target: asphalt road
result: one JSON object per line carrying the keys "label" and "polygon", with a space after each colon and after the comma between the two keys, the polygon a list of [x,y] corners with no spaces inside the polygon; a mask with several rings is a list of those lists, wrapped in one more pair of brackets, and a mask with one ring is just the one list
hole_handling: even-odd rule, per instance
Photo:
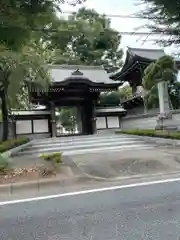
{"label": "asphalt road", "polygon": [[175,240],[180,239],[180,182],[174,182],[172,183],[163,183],[154,185],[107,191],[84,194],[83,195],[67,196],[48,200],[44,200],[0,206],[0,240],[71,240],[87,240],[124,240],[154,240],[158,239],[167,240]]}

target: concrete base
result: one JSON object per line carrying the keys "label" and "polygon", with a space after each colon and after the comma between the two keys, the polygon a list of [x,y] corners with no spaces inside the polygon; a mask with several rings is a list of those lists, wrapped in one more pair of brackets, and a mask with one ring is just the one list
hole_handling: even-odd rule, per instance
{"label": "concrete base", "polygon": [[176,122],[174,121],[172,117],[168,117],[170,118],[159,120],[157,120],[157,124],[155,128],[157,130],[167,130],[176,131],[178,130],[178,126]]}

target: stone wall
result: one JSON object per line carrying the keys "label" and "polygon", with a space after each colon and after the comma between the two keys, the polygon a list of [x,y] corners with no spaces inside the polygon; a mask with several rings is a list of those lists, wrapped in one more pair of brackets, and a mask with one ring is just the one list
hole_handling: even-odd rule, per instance
{"label": "stone wall", "polygon": [[[121,129],[125,130],[128,129],[154,129],[157,124],[156,121],[157,117],[157,113],[150,113],[146,114],[142,114],[131,116],[127,116],[123,118],[122,118],[120,123],[121,125]],[[180,110],[174,110],[172,111],[173,115],[173,120],[176,126],[180,129]]]}

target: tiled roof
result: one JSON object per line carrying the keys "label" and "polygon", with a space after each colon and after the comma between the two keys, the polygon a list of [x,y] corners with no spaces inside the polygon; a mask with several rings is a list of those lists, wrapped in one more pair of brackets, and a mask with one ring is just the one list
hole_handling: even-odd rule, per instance
{"label": "tiled roof", "polygon": [[[87,79],[92,82],[95,83],[112,84],[116,84],[118,83],[110,79],[107,73],[102,67],[96,66],[92,66],[72,65],[49,65],[50,73],[52,77],[53,82],[62,82],[69,78],[79,79],[79,80],[83,79]],[[74,76],[72,72],[76,72],[78,70],[81,74],[79,76],[75,74]]]}
{"label": "tiled roof", "polygon": [[156,60],[161,57],[165,55],[165,53],[163,49],[148,49],[136,48],[132,48],[128,47],[128,50],[130,54],[135,56],[135,55],[140,57],[152,60]]}
{"label": "tiled roof", "polygon": [[149,62],[154,61],[165,55],[165,53],[163,49],[152,49],[134,48],[128,47],[126,54],[126,59],[124,64],[122,68],[120,69],[115,73],[110,76],[113,80],[114,79],[118,77],[123,74],[125,75],[127,70],[129,71],[130,67],[133,71],[133,65],[135,68],[136,62],[132,59],[145,59],[145,61]]}
{"label": "tiled roof", "polygon": [[95,112],[96,110],[96,113],[111,113],[109,112],[113,113],[122,112],[126,112],[126,110],[122,107],[104,107],[100,108],[96,108]]}

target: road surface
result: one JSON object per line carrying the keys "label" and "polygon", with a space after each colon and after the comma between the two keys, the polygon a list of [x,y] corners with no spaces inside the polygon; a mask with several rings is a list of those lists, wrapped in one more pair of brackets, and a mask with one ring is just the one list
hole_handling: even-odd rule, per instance
{"label": "road surface", "polygon": [[0,239],[3,240],[58,240],[117,240],[160,240],[175,240],[180,239],[180,181],[142,186],[94,192],[69,196],[63,196],[55,198],[42,200],[10,204],[0,206]]}

